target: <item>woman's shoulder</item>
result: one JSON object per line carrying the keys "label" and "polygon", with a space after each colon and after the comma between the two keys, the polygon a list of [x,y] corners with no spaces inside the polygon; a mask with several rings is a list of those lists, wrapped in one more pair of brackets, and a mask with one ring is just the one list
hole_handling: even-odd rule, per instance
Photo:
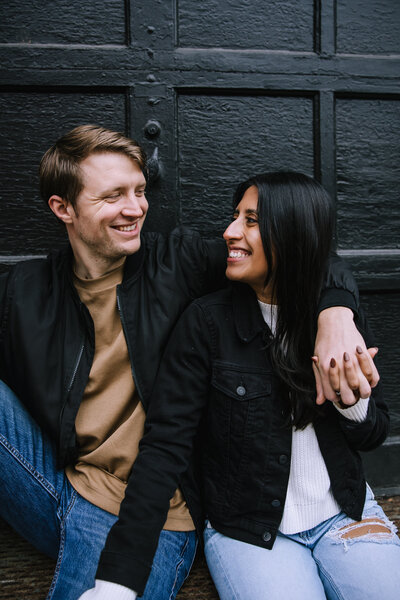
{"label": "woman's shoulder", "polygon": [[200,297],[193,301],[192,304],[195,305],[204,310],[211,310],[215,307],[221,306],[225,306],[227,307],[232,305],[232,289],[230,285],[227,286],[219,290]]}

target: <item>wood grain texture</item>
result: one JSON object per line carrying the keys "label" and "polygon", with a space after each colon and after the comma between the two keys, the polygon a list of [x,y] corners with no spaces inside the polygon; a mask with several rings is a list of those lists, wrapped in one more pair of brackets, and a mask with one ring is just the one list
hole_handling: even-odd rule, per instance
{"label": "wood grain texture", "polygon": [[126,39],[125,6],[124,0],[97,0],[95,4],[78,0],[61,0],[46,2],[39,0],[31,0],[27,2],[21,2],[17,0],[8,0],[1,4],[0,15],[0,38],[2,43],[43,44],[124,44]]}

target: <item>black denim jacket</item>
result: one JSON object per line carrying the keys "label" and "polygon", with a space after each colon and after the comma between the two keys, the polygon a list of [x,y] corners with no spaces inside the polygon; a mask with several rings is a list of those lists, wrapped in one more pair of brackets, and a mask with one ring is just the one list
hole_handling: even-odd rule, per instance
{"label": "black denim jacket", "polygon": [[[161,528],[165,520],[170,499],[187,467],[194,446],[202,460],[197,465],[197,476],[201,481],[206,513],[214,528],[231,537],[266,548],[272,548],[283,513],[290,468],[292,430],[288,420],[288,405],[285,388],[272,371],[268,348],[271,332],[262,317],[254,292],[246,285],[234,284],[229,288],[196,301],[185,311],[169,341],[152,396],[147,417],[145,435],[141,442],[139,455],[134,465],[126,497],[121,507],[120,519],[113,529],[112,543],[107,542],[100,561],[100,574],[108,575],[129,548],[134,565],[140,560],[149,571]],[[333,494],[341,507],[350,517],[360,520],[366,491],[359,450],[370,450],[382,443],[388,432],[388,413],[379,384],[373,391],[365,422],[357,423],[342,416],[329,401],[324,404],[315,423],[315,430],[331,481]],[[358,325],[368,344],[372,341],[363,316],[359,314]],[[185,492],[192,494],[192,505],[200,500],[199,492],[192,486],[186,485]],[[125,584],[141,592],[132,582],[125,578]]]}

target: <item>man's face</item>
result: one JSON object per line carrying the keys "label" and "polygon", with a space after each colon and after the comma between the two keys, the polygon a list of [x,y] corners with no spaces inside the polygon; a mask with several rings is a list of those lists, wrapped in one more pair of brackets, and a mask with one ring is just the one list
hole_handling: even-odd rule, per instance
{"label": "man's face", "polygon": [[66,226],[75,257],[77,272],[81,271],[83,266],[87,274],[92,277],[101,275],[109,270],[126,256],[137,252],[140,247],[140,233],[148,208],[148,203],[145,196],[146,180],[138,165],[124,154],[107,152],[92,154],[80,163],[83,180],[83,188],[76,200],[75,210],[70,204],[68,211],[72,221]]}

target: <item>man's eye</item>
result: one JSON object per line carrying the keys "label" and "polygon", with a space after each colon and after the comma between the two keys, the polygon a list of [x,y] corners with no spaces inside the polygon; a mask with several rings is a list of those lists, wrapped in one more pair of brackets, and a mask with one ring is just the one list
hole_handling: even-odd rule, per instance
{"label": "man's eye", "polygon": [[118,197],[119,199],[121,194],[119,192],[115,192],[117,193],[109,194],[106,198],[106,200],[110,201],[114,201],[118,199]]}
{"label": "man's eye", "polygon": [[145,190],[143,189],[144,190],[140,190],[136,191],[136,196],[137,196],[141,197],[145,195]]}

